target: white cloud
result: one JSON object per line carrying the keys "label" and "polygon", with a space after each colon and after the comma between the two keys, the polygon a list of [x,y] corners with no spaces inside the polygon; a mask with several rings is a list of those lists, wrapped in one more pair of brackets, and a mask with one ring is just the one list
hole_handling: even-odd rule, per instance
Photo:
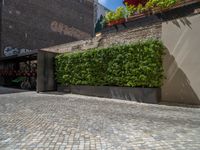
{"label": "white cloud", "polygon": [[99,3],[105,5],[107,2],[107,0],[99,0]]}

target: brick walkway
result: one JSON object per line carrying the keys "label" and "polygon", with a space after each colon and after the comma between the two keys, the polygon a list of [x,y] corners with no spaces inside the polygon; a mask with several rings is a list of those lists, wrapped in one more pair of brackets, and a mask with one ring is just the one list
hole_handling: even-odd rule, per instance
{"label": "brick walkway", "polygon": [[9,94],[1,94],[8,90],[0,87],[1,95],[0,93],[0,149],[3,150],[25,149],[44,150],[57,150],[55,149],[64,150],[90,150],[119,150],[168,150],[173,149],[177,150],[181,149],[190,150],[200,150],[200,108],[187,108],[170,106],[152,105],[142,104],[131,102],[127,102],[116,100],[112,100],[96,98],[91,98],[83,96],[69,95],[38,94],[34,92],[27,92],[10,90]]}

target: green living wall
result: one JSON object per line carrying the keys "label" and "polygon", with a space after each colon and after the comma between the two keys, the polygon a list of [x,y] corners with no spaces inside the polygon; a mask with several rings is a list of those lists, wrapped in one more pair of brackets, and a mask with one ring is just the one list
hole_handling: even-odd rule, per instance
{"label": "green living wall", "polygon": [[77,52],[61,54],[56,57],[56,77],[58,82],[64,85],[87,85],[98,86],[102,85],[107,86],[116,86],[139,87],[159,87],[162,85],[163,77],[162,54],[163,56],[164,46],[160,41],[156,40],[147,40],[149,41],[139,42],[134,44],[124,45],[117,45],[112,47],[106,48],[98,48],[92,49],[82,52]]}

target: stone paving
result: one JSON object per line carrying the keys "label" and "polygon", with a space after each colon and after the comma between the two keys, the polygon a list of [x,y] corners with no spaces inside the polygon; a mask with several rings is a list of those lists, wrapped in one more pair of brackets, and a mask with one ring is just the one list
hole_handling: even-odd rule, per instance
{"label": "stone paving", "polygon": [[188,108],[171,106],[143,104],[132,102],[128,102],[117,100],[113,100],[74,95],[63,95],[39,94],[32,92],[17,91],[16,93],[8,92],[13,94],[1,94],[5,91],[11,90],[0,87],[0,149],[3,150],[87,150],[200,150],[200,108]]}

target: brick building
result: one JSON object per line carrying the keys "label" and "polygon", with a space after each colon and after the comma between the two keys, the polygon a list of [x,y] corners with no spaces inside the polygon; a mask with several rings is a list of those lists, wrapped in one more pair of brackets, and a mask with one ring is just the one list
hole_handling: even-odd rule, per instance
{"label": "brick building", "polygon": [[[0,0],[0,85],[22,87],[22,84],[20,85],[19,79],[24,81],[20,82],[23,83],[27,83],[28,80],[34,82],[32,88],[36,88],[37,72],[37,67],[33,67],[38,65],[38,58],[41,64],[48,63],[44,61],[49,61],[53,63],[53,61],[49,55],[43,55],[39,57],[38,50],[42,48],[48,47],[60,44],[67,43],[79,40],[84,40],[93,37],[95,33],[94,32],[96,17],[96,0]],[[49,74],[48,67],[44,70],[42,70],[45,75]]]}
{"label": "brick building", "polygon": [[21,53],[27,52],[34,49],[38,49],[51,46],[89,38],[94,35],[94,24],[95,20],[94,7],[94,0],[13,0],[0,0],[1,12],[1,24],[0,28],[1,34],[1,51],[0,56],[9,56]]}

